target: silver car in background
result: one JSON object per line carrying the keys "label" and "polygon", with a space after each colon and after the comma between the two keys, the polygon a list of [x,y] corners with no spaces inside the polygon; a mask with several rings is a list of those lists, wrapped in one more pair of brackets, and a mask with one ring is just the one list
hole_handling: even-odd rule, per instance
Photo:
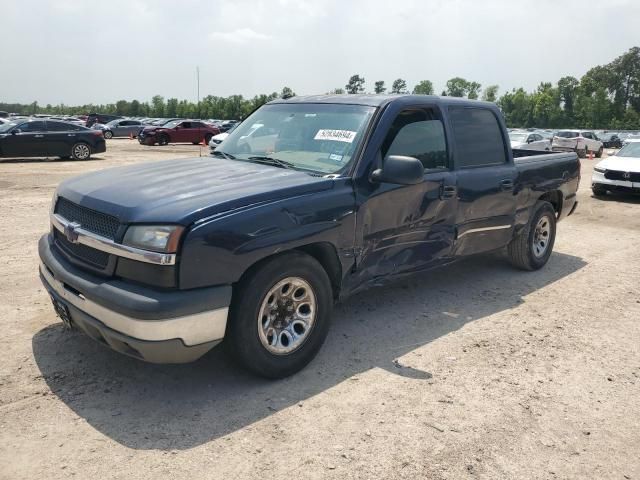
{"label": "silver car in background", "polygon": [[108,139],[115,137],[128,137],[130,136],[137,137],[139,131],[144,125],[141,121],[129,119],[117,119],[109,122],[101,127],[105,138]]}
{"label": "silver car in background", "polygon": [[549,139],[544,137],[540,134],[535,132],[511,131],[509,135],[511,146],[514,149],[549,151],[551,150],[551,143]]}

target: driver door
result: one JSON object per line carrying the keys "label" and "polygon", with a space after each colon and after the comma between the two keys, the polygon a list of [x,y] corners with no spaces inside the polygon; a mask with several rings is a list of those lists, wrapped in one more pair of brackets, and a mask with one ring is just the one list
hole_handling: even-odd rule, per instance
{"label": "driver door", "polygon": [[455,219],[457,206],[456,175],[452,169],[447,148],[443,123],[438,111],[428,108],[412,108],[401,111],[396,117],[378,154],[378,158],[384,170],[384,159],[389,155],[403,155],[419,159],[424,167],[424,182],[414,185],[400,185],[385,183],[367,183],[366,200],[357,212],[358,232],[358,242],[362,247],[356,282],[359,284],[392,275],[418,271],[445,261],[451,252],[455,236]]}
{"label": "driver door", "polygon": [[45,122],[37,120],[17,125],[4,140],[3,145],[3,156],[8,157],[14,156],[19,157],[45,156],[48,155],[46,136],[46,129]]}

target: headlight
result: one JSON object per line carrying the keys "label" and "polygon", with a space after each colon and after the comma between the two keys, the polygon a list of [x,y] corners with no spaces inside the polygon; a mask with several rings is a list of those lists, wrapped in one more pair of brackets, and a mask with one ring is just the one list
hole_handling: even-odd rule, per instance
{"label": "headlight", "polygon": [[605,170],[604,168],[595,166],[594,169],[594,171],[601,173],[605,173],[606,172],[606,168]]}
{"label": "headlight", "polygon": [[58,199],[58,196],[57,192],[53,192],[55,193],[53,194],[50,208],[50,214],[52,214],[54,213],[56,204]]}
{"label": "headlight", "polygon": [[136,225],[128,227],[123,242],[126,245],[143,249],[168,253],[175,253],[178,248],[180,238],[184,230],[184,227],[175,225]]}

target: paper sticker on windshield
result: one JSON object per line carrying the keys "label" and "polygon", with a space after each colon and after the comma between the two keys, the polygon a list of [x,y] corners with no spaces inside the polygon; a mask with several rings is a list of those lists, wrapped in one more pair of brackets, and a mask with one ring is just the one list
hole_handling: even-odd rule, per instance
{"label": "paper sticker on windshield", "polygon": [[316,140],[322,140],[337,141],[349,143],[352,143],[355,138],[357,132],[353,131],[343,130],[338,130],[320,129],[314,138]]}

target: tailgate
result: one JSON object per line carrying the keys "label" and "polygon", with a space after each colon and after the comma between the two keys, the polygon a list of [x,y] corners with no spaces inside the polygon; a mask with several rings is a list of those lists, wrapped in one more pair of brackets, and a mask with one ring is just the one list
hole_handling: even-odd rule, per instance
{"label": "tailgate", "polygon": [[555,146],[565,148],[576,148],[578,144],[578,137],[573,138],[555,137],[553,139],[553,146]]}

